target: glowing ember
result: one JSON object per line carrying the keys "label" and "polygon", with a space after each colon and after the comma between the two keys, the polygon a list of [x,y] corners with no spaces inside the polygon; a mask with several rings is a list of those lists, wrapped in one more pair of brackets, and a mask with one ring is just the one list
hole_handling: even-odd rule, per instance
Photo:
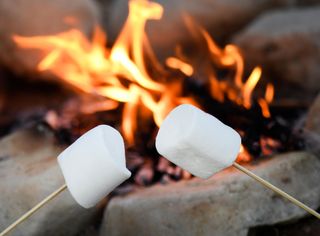
{"label": "glowing ember", "polygon": [[[119,103],[124,103],[122,126],[122,131],[129,145],[134,143],[134,133],[137,126],[138,113],[143,106],[153,114],[154,122],[159,126],[166,115],[171,109],[180,104],[185,103],[198,104],[190,97],[183,97],[182,92],[182,81],[164,79],[163,75],[165,70],[157,60],[152,51],[145,33],[145,27],[147,20],[160,20],[164,9],[157,3],[139,0],[131,0],[129,4],[129,16],[119,36],[111,49],[106,48],[106,36],[97,26],[91,41],[86,38],[82,33],[75,29],[55,35],[49,36],[24,37],[18,36],[13,37],[16,44],[22,48],[31,49],[39,49],[45,55],[38,65],[38,70],[51,73],[69,85],[82,92],[105,97],[107,102],[101,106],[97,106],[97,110],[106,110],[117,109]],[[210,84],[211,96],[222,103],[225,97],[246,109],[250,109],[252,105],[252,94],[254,89],[259,81],[262,72],[260,67],[255,67],[247,80],[243,81],[244,62],[239,50],[235,45],[228,45],[223,49],[219,48],[205,30],[199,29],[207,44],[211,60],[218,63],[222,68],[234,71],[234,82],[218,80],[213,74],[208,74]],[[193,75],[195,68],[187,62],[175,57],[171,57],[166,59],[166,64],[169,68],[178,70],[187,76]],[[268,106],[272,101],[274,93],[273,85],[269,84],[266,90],[265,97],[257,100],[261,108],[263,116],[270,117],[270,112]],[[154,71],[158,72],[158,78],[152,78],[146,67],[145,59]],[[94,106],[85,112],[96,112]]]}
{"label": "glowing ember", "polygon": [[249,162],[252,158],[248,151],[245,148],[242,144],[241,144],[240,150],[238,156],[236,160],[236,162],[242,163],[243,162]]}

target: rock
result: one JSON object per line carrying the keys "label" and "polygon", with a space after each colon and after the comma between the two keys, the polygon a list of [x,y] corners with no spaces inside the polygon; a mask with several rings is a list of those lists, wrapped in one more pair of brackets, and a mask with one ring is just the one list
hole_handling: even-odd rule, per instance
{"label": "rock", "polygon": [[[0,187],[1,191],[0,198],[0,229],[2,230],[8,226],[23,214],[63,184],[64,180],[56,160],[57,155],[62,151],[62,147],[56,146],[52,133],[43,129],[28,128],[23,130],[18,131],[4,138],[0,142]],[[90,225],[95,218],[98,211],[96,208],[89,210],[81,208],[73,199],[67,189],[46,205],[14,230],[11,235],[19,236],[30,235],[76,235]]]}
{"label": "rock", "polygon": [[0,62],[15,71],[20,73],[28,71],[34,71],[36,65],[43,56],[40,52],[32,50],[26,50],[20,49],[13,43],[12,38],[13,34],[24,36],[50,35],[65,31],[71,28],[76,28],[87,34],[91,33],[93,26],[98,22],[98,11],[94,1],[88,0],[71,0],[67,1],[61,0],[52,1],[48,0],[31,0],[27,1],[21,0],[2,0],[0,3],[0,39],[1,43],[0,48]]}
{"label": "rock", "polygon": [[[215,39],[221,40],[229,36],[233,33],[237,31],[260,13],[271,7],[275,4],[273,0],[264,0],[260,1],[248,0],[243,1],[231,0],[226,1],[220,0],[207,0],[195,1],[177,0],[173,1],[169,0],[159,0],[155,2],[159,2],[164,8],[163,18],[159,21],[149,21],[147,27],[147,33],[157,53],[172,54],[173,50],[177,44],[186,42],[192,38],[186,27],[183,16],[186,14],[190,16],[197,22],[210,31]],[[103,23],[108,32],[111,39],[115,39],[119,32],[127,16],[128,9],[127,4],[128,0],[118,0],[113,2],[109,18],[105,19]],[[165,35],[171,35],[167,38]]]}
{"label": "rock", "polygon": [[280,6],[290,7],[303,6],[308,6],[320,4],[320,1],[318,0],[275,0],[279,5]]}
{"label": "rock", "polygon": [[[199,235],[232,236],[236,235],[243,236],[247,235],[249,228],[255,226],[273,224],[296,219],[305,215],[307,213],[271,191],[244,174],[233,168],[229,168],[207,180],[194,179],[190,181],[183,181],[165,186],[156,186],[138,191],[123,197],[117,197],[111,200],[105,212],[100,235],[104,236],[139,235]],[[318,183],[320,176],[320,160],[314,156],[305,152],[294,152],[276,156],[257,164],[252,164],[247,167],[257,174],[296,197],[311,207],[316,209],[320,204],[320,187]]]}
{"label": "rock", "polygon": [[320,136],[320,92],[319,94],[310,108],[307,116],[306,125],[306,129],[308,129],[310,131],[318,133]]}
{"label": "rock", "polygon": [[307,148],[313,152],[318,155],[320,155],[320,92],[319,94],[310,108],[307,115],[305,125],[305,132]]}
{"label": "rock", "polygon": [[275,80],[282,79],[293,83],[310,91],[318,91],[320,88],[320,69],[319,65],[320,57],[320,26],[319,22],[320,6],[314,7],[285,10],[278,10],[267,13],[260,17],[240,33],[233,38],[232,42],[240,46],[243,52],[246,61],[251,67],[258,64],[262,65],[265,75]]}

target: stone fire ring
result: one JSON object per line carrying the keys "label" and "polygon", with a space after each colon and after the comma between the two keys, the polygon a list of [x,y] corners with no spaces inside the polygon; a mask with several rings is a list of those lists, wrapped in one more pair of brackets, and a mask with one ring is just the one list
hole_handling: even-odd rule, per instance
{"label": "stone fire ring", "polygon": [[[106,209],[100,233],[101,236],[140,235],[184,235],[218,235],[231,236],[236,235],[245,236],[250,228],[259,225],[266,225],[289,221],[302,217],[307,214],[296,206],[262,186],[249,177],[231,167],[207,180],[196,179],[163,185],[158,185],[136,191],[126,196],[113,198]],[[246,167],[308,205],[315,209],[320,206],[320,187],[319,183],[320,175],[320,159],[306,152],[293,152],[275,156],[255,164],[251,164]]]}

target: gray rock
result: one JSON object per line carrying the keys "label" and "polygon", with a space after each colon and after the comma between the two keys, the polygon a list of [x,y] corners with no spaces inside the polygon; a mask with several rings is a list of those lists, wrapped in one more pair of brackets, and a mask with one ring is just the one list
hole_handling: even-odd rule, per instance
{"label": "gray rock", "polygon": [[307,115],[305,125],[305,132],[307,148],[311,150],[313,152],[318,155],[320,155],[320,94],[319,94],[310,108]]}
{"label": "gray rock", "polygon": [[320,1],[318,0],[274,0],[279,6],[288,7],[306,6],[308,6],[320,4]]}
{"label": "gray rock", "polygon": [[306,129],[318,133],[320,136],[320,94],[319,94],[310,108],[307,116],[306,125]]}
{"label": "gray rock", "polygon": [[24,36],[50,35],[65,31],[71,28],[76,28],[87,34],[89,34],[98,20],[98,11],[94,1],[88,0],[71,0],[67,1],[61,0],[57,0],[53,1],[49,0],[31,0],[27,1],[21,0],[2,0],[0,3],[0,62],[17,72],[25,72],[34,71],[36,65],[42,57],[43,54],[33,50],[24,50],[20,49],[13,43],[12,38],[13,34]]}
{"label": "gray rock", "polygon": [[[229,168],[207,180],[194,179],[190,181],[183,181],[165,186],[156,186],[138,191],[129,195],[112,199],[105,212],[100,236],[143,235],[215,235],[232,236],[236,235],[243,236],[247,235],[248,229],[253,226],[277,223],[296,219],[305,215],[304,211],[276,194],[270,190],[265,188],[246,175],[233,168]],[[257,174],[296,197],[311,207],[316,209],[320,204],[320,187],[318,183],[320,178],[320,160],[313,155],[303,152],[296,152],[276,156],[257,164],[252,164],[247,167]]]}
{"label": "gray rock", "polygon": [[[241,1],[233,0],[207,0],[195,1],[177,0],[173,1],[169,0],[157,0],[164,8],[163,18],[159,21],[149,21],[147,27],[147,33],[155,49],[159,53],[170,54],[177,44],[191,40],[191,36],[186,27],[184,19],[185,14],[190,16],[201,25],[210,31],[215,39],[222,39],[227,37],[238,30],[259,14],[275,4],[273,0],[260,0],[262,1],[248,0]],[[117,36],[127,16],[127,0],[118,0],[113,2],[109,17],[104,19],[104,26],[110,34],[110,38],[113,39]]]}
{"label": "gray rock", "polygon": [[[42,129],[31,128],[18,131],[4,138],[0,142],[0,187],[1,191],[0,198],[0,227],[1,231],[44,198],[63,184],[64,180],[56,160],[57,155],[61,152],[62,148],[56,145],[52,133]],[[89,210],[81,208],[73,199],[67,189],[53,200],[16,228],[10,235],[22,236],[29,235],[76,235],[90,225],[94,219],[98,211],[96,208]]]}
{"label": "gray rock", "polygon": [[320,57],[320,22],[319,24],[320,6],[314,7],[286,10],[280,10],[269,12],[259,18],[250,25],[243,31],[233,38],[233,42],[241,47],[246,61],[251,67],[258,64],[262,65],[265,74],[269,77],[275,79],[284,79],[310,91],[318,91],[320,88],[320,69],[319,65]]}

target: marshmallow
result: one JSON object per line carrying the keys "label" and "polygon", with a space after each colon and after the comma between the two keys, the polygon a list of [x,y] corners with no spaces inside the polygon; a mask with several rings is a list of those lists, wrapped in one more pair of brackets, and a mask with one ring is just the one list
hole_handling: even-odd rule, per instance
{"label": "marshmallow", "polygon": [[177,107],[169,113],[163,122],[156,138],[156,147],[159,153],[175,164],[181,167],[196,176],[203,178],[207,178],[225,168],[230,166],[235,160],[239,152],[241,143],[240,135],[234,130],[211,115],[191,105],[184,104]]}
{"label": "marshmallow", "polygon": [[95,205],[116,187],[131,176],[130,171],[126,169],[125,160],[124,142],[118,131],[107,125],[100,125],[87,132],[61,153],[57,158],[68,188],[71,194],[74,198],[82,207],[87,208],[91,207]]}

